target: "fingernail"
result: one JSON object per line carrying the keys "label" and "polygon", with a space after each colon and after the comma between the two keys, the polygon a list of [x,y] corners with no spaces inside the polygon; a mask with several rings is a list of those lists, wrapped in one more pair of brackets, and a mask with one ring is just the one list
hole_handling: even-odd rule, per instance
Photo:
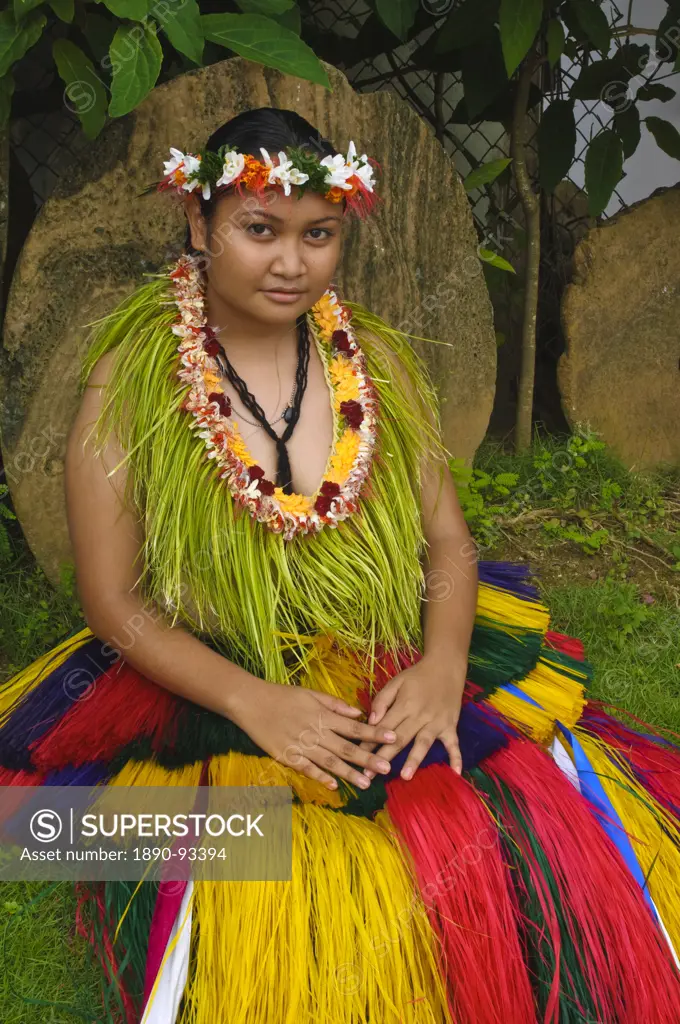
{"label": "fingernail", "polygon": [[373,779],[375,777],[375,773],[373,772],[369,769],[364,769],[364,773],[369,779]]}
{"label": "fingernail", "polygon": [[405,768],[404,768],[401,774],[404,779],[409,779],[412,777],[413,773],[413,768],[409,767]]}
{"label": "fingernail", "polygon": [[358,780],[358,785],[362,788],[368,788],[370,784],[370,780],[366,778],[362,777]]}
{"label": "fingernail", "polygon": [[396,733],[392,731],[386,731],[384,734],[384,739],[391,742],[392,741],[396,740]]}
{"label": "fingernail", "polygon": [[389,772],[391,766],[388,761],[380,760],[378,764],[379,769],[386,772]]}
{"label": "fingernail", "polygon": [[368,721],[369,724],[373,724],[375,722],[376,718],[376,713],[372,710],[369,716]]}

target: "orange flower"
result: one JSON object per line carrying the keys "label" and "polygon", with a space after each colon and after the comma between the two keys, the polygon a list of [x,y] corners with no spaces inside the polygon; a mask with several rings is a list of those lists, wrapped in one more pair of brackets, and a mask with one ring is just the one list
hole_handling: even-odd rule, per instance
{"label": "orange flower", "polygon": [[205,383],[207,392],[210,393],[214,391],[223,393],[223,389],[220,385],[220,375],[211,370],[205,370],[203,374],[203,379]]}
{"label": "orange flower", "polygon": [[334,400],[335,408],[338,412],[342,401],[359,400],[360,396],[359,384],[351,363],[343,356],[338,356],[332,360],[329,366],[329,371],[334,388],[335,395]]}
{"label": "orange flower", "polygon": [[256,464],[255,460],[251,455],[241,435],[235,422],[232,425],[233,429],[230,438],[229,447],[233,454],[243,462],[248,467]]}
{"label": "orange flower", "polygon": [[274,496],[278,503],[282,511],[290,513],[294,515],[310,514],[312,507],[307,497],[297,494],[287,494],[279,487],[274,488]]}
{"label": "orange flower", "polygon": [[269,170],[264,163],[249,155],[245,155],[245,167],[239,180],[243,184],[248,188],[253,189],[260,189],[265,187],[268,183]]}
{"label": "orange flower", "polygon": [[331,299],[328,295],[324,294],[312,308],[312,311],[318,323],[322,336],[329,341],[332,334],[339,327],[337,313],[337,302]]}
{"label": "orange flower", "polygon": [[337,443],[335,452],[331,459],[329,471],[326,475],[326,479],[343,485],[356,459],[361,441],[359,434],[351,428],[347,428],[340,437]]}

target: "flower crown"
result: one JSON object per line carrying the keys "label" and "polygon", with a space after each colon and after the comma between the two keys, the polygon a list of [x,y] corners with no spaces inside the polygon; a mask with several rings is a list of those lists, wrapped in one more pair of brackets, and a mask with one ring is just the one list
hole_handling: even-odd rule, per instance
{"label": "flower crown", "polygon": [[222,189],[234,187],[242,195],[245,188],[261,196],[265,188],[281,188],[286,196],[290,196],[292,185],[300,188],[300,196],[306,191],[314,191],[333,202],[345,201],[348,208],[362,217],[372,211],[379,200],[374,190],[374,167],[380,166],[365,154],[357,158],[355,145],[350,141],[347,157],[340,153],[320,159],[317,154],[303,147],[289,147],[279,152],[275,162],[264,147],[259,149],[263,160],[221,146],[217,151],[205,150],[192,154],[170,147],[171,160],[164,161],[164,178],[143,192],[174,190],[177,194],[190,193],[200,187],[203,198],[207,200]]}

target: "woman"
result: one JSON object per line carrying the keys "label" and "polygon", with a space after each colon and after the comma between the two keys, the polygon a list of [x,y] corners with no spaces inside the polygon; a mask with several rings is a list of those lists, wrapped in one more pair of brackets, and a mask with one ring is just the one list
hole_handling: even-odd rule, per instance
{"label": "woman", "polygon": [[84,369],[87,387],[68,443],[66,474],[69,524],[86,627],[7,683],[1,695],[0,756],[4,784],[291,786],[293,796],[291,881],[80,884],[79,925],[101,955],[106,1022],[396,1024],[400,1022],[676,1022],[679,1018],[679,750],[650,731],[635,732],[583,697],[590,670],[578,640],[554,632],[525,565],[477,561],[446,462],[432,382],[403,335],[356,303],[339,299],[331,285],[341,255],[344,214],[369,215],[377,201],[374,162],[350,146],[346,158],[294,112],[265,108],[241,114],[215,132],[199,155],[173,149],[156,189],[181,195],[188,221],[187,251],[98,323]]}

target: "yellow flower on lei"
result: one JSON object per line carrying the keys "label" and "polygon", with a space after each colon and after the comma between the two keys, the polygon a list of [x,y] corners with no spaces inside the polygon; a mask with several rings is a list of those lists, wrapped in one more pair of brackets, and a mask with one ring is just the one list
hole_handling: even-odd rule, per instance
{"label": "yellow flower on lei", "polygon": [[251,455],[242,437],[235,421],[232,424],[232,431],[229,442],[229,446],[234,455],[238,458],[247,466],[251,466],[256,464],[255,460]]}
{"label": "yellow flower on lei", "polygon": [[329,342],[333,332],[339,328],[338,316],[339,308],[337,301],[324,294],[312,308],[312,312],[318,324],[324,338]]}
{"label": "yellow flower on lei", "polygon": [[206,369],[203,373],[204,382],[208,393],[216,391],[223,393],[223,389],[220,385],[220,376],[212,370]]}
{"label": "yellow flower on lei", "polygon": [[333,384],[335,409],[339,411],[342,402],[352,400],[360,400],[359,382],[353,370],[352,364],[343,356],[337,356],[329,363],[329,373]]}
{"label": "yellow flower on lei", "polygon": [[274,495],[282,511],[295,515],[310,514],[312,510],[312,506],[307,497],[299,494],[286,494],[281,487],[275,487],[274,491]]}
{"label": "yellow flower on lei", "polygon": [[335,451],[330,461],[329,471],[326,475],[326,479],[341,485],[345,482],[347,477],[355,462],[361,441],[360,437],[356,431],[348,427],[339,438]]}

